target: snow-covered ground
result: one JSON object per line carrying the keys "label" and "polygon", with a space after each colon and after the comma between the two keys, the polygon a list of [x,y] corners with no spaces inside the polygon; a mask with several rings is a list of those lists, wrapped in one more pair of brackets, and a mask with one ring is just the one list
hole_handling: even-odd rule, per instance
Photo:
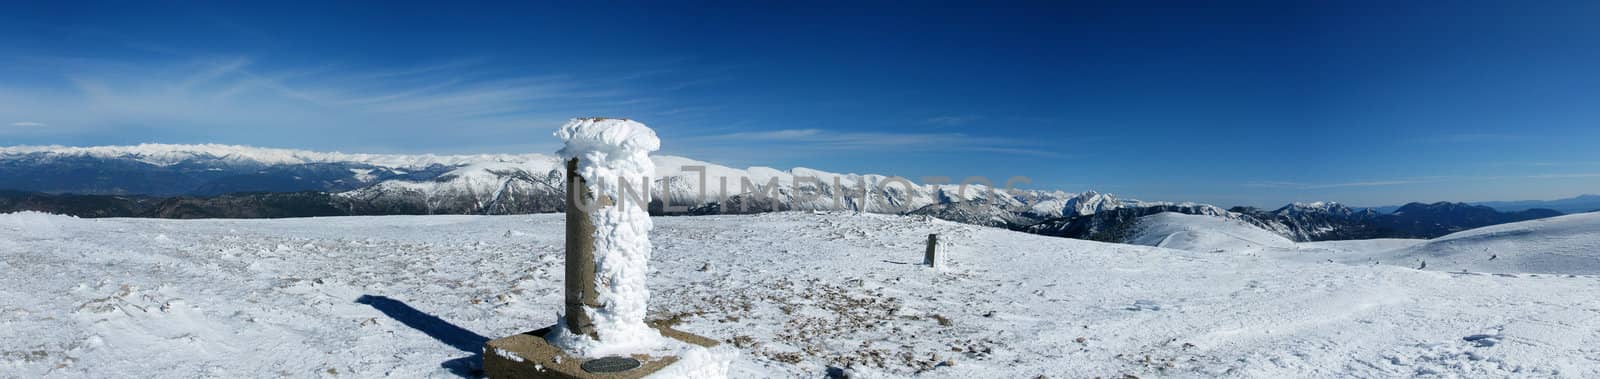
{"label": "snow-covered ground", "polygon": [[1165,212],[1139,218],[1136,226],[1138,230],[1127,242],[1133,244],[1199,252],[1213,252],[1242,251],[1266,249],[1292,249],[1296,243],[1280,235],[1236,219],[1201,215],[1193,215],[1170,212]]}
{"label": "snow-covered ground", "polygon": [[[731,343],[741,350],[732,377],[820,377],[836,366],[865,376],[962,378],[1172,376],[1319,377],[1464,376],[1600,377],[1600,278],[1590,275],[1480,275],[1421,270],[1351,258],[1401,253],[1419,241],[1392,241],[1302,244],[1289,249],[1236,248],[1202,235],[1186,250],[1069,240],[913,217],[794,212],[755,215],[656,218],[649,317],[673,320],[682,329]],[[447,377],[470,372],[482,341],[552,324],[561,303],[562,216],[410,216],[253,220],[82,219],[29,213],[0,215],[0,377],[262,377]],[[949,243],[945,268],[937,271],[919,265],[928,232]],[[1569,231],[1592,241],[1598,231],[1584,223]],[[1524,238],[1524,251],[1551,248],[1539,238]]]}
{"label": "snow-covered ground", "polygon": [[1600,275],[1600,213],[1586,213],[1497,225],[1464,231],[1429,240],[1405,239],[1352,240],[1296,243],[1271,232],[1241,221],[1215,217],[1169,213],[1141,217],[1127,242],[1132,244],[1161,247],[1198,252],[1225,252],[1272,255],[1291,260],[1328,260],[1352,264],[1388,264],[1437,271],[1472,274],[1519,275],[1559,274]]}
{"label": "snow-covered ground", "polygon": [[1585,274],[1600,273],[1600,213],[1587,213],[1492,226],[1464,231],[1437,238],[1401,251],[1394,255],[1405,260],[1427,261],[1429,269],[1453,271],[1464,270],[1479,272],[1514,273]]}

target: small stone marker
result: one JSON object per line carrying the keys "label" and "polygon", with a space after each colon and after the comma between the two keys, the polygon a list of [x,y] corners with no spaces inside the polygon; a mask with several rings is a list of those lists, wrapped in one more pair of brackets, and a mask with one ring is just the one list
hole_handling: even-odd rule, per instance
{"label": "small stone marker", "polygon": [[938,266],[937,254],[938,234],[929,234],[925,254],[924,264],[934,268]]}

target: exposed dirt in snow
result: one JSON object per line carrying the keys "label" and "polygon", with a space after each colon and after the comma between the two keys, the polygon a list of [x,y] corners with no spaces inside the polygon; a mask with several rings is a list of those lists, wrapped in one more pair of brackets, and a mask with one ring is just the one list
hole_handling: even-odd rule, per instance
{"label": "exposed dirt in snow", "polygon": [[[1259,252],[1198,252],[1060,239],[918,218],[836,213],[781,213],[756,215],[656,218],[649,317],[675,321],[679,328],[735,345],[741,350],[732,377],[818,377],[845,369],[864,376],[991,377],[1245,376],[1250,377],[1401,376],[1405,375],[1600,377],[1600,278],[1581,275],[1464,275],[1385,265],[1332,263]],[[81,219],[25,214],[0,216],[0,377],[222,376],[227,377],[447,377],[472,374],[482,341],[553,324],[561,302],[562,216],[413,216],[261,220]],[[927,233],[940,233],[948,265],[938,270],[919,265]],[[1316,246],[1336,254],[1347,246]]]}

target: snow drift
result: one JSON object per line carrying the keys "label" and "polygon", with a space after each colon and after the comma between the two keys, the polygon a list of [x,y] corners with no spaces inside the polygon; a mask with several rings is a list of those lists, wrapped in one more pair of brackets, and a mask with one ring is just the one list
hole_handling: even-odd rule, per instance
{"label": "snow drift", "polygon": [[1600,213],[1585,213],[1544,219],[1489,226],[1451,234],[1393,253],[1394,259],[1407,262],[1426,262],[1429,270],[1501,273],[1575,274],[1585,275],[1600,274]]}

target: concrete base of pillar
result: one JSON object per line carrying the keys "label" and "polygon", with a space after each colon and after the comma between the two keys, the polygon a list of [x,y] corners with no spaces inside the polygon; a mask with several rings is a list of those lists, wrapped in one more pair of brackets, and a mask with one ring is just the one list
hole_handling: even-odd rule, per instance
{"label": "concrete base of pillar", "polygon": [[[643,355],[633,355],[640,363],[639,367],[619,373],[593,373],[585,371],[581,366],[586,360],[572,357],[546,342],[545,336],[552,328],[544,328],[538,330],[492,340],[485,345],[483,362],[484,372],[489,378],[500,379],[630,379],[641,378],[670,366],[678,361],[678,357],[654,357]],[[657,322],[649,325],[660,331],[663,336],[690,344],[708,348],[718,345],[718,341],[673,329]]]}

